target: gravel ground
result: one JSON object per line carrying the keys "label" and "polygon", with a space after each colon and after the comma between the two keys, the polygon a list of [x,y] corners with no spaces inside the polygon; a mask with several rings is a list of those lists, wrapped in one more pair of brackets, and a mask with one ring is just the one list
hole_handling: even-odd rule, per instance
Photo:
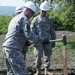
{"label": "gravel ground", "polygon": [[[56,48],[57,49],[57,52],[53,51],[52,56],[51,56],[51,66],[50,66],[50,70],[57,73],[55,75],[63,75],[63,74],[61,74],[63,70],[63,64],[62,64],[62,47],[59,46],[58,48]],[[73,49],[75,49],[75,46],[74,47],[66,47],[66,51],[67,51],[67,68],[68,68],[68,71],[70,74],[67,75],[75,75],[75,56],[72,56],[72,54],[75,54],[75,53],[73,53],[70,51],[71,50],[71,48]],[[34,63],[34,55],[33,52],[27,52],[27,54],[26,54],[26,59],[27,61],[26,61],[26,64],[28,68],[31,67],[31,69],[33,69],[34,70],[34,64],[33,63]],[[75,39],[75,32],[68,32],[68,31],[56,31],[57,39],[59,39],[62,38],[62,34],[66,34],[67,39]],[[4,59],[3,58],[0,58],[0,69],[5,68],[5,63],[4,63]],[[42,65],[42,69],[43,69],[43,65]],[[2,51],[0,50],[0,52]],[[57,74],[58,72],[59,74]],[[59,71],[59,72],[56,71]],[[74,73],[74,74],[71,73]],[[3,37],[3,38],[5,38]],[[60,72],[60,73],[59,73]]]}

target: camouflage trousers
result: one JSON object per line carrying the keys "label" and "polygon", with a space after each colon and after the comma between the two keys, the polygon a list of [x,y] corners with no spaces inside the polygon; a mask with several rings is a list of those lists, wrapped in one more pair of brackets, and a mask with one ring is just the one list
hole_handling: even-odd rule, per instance
{"label": "camouflage trousers", "polygon": [[[40,69],[42,64],[42,56],[43,58],[43,64],[44,62],[43,66],[46,68],[49,68],[50,66],[50,60],[52,52],[52,49],[51,44],[48,44],[43,46],[42,44],[37,44],[39,45],[35,45],[34,52],[35,59],[34,57],[35,62],[34,63],[36,68]],[[44,53],[44,58],[43,56]]]}
{"label": "camouflage trousers", "polygon": [[24,46],[24,47],[22,51],[22,52],[24,56],[24,60],[26,61],[26,54],[28,50],[28,46]]}
{"label": "camouflage trousers", "polygon": [[15,49],[9,48],[4,47],[3,49],[5,57],[7,69],[7,75],[28,75],[28,72],[26,67],[23,53],[19,50]]}

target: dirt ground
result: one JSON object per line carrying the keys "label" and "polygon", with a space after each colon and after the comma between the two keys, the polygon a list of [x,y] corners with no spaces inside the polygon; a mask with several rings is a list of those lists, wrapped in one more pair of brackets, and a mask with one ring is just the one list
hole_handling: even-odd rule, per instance
{"label": "dirt ground", "polygon": [[[54,75],[63,75],[63,69],[62,56],[62,47],[58,46],[60,47],[56,48],[57,49],[57,53],[56,51],[53,51],[51,58],[51,65],[49,71],[54,73]],[[67,72],[68,70],[68,75],[75,75],[75,56],[72,56],[72,54],[74,54],[75,54],[75,53],[71,53],[73,52],[69,50],[71,50],[72,49],[70,48],[75,49],[75,46],[71,47],[66,47],[67,57],[67,70],[68,68]],[[34,60],[34,56],[33,52],[27,52],[26,57],[26,63],[28,71],[29,71],[29,75],[33,75],[35,73]],[[66,34],[67,39],[71,39],[69,40],[74,39],[75,39],[75,32],[61,31],[56,31],[57,39],[63,38],[61,37],[63,36],[61,35]],[[2,55],[0,58],[0,70],[6,68],[3,56]],[[43,75],[44,69],[43,64],[41,68],[42,75]],[[2,36],[2,40],[4,38],[3,34]],[[2,52],[2,50],[0,47],[0,52]],[[0,42],[2,42],[1,40]],[[3,55],[3,53],[1,54]],[[0,38],[1,38],[1,37],[0,36]]]}

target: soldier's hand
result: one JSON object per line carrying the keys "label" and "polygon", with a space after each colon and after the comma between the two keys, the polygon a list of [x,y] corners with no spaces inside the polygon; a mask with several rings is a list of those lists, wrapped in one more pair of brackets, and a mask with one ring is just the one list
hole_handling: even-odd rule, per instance
{"label": "soldier's hand", "polygon": [[32,44],[28,41],[26,41],[25,46],[30,46]]}
{"label": "soldier's hand", "polygon": [[48,39],[44,39],[43,44],[44,45],[49,44],[50,43]]}

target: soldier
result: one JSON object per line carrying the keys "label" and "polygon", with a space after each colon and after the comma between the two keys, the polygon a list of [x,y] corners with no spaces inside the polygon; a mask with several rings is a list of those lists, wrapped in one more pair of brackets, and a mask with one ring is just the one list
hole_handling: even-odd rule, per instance
{"label": "soldier", "polygon": [[[49,9],[49,5],[47,1],[43,1],[45,2],[41,3],[40,8],[40,15],[39,15],[35,17],[34,18],[31,24],[32,31],[33,31],[38,35],[44,38],[47,38],[48,40],[52,40],[56,39],[56,34],[53,27],[53,23],[52,19],[47,16],[46,13]],[[52,53],[52,49],[55,45],[55,43],[51,43],[44,45],[40,43],[41,44],[35,44],[34,50],[35,60],[35,64],[34,62],[37,72],[33,75],[40,75],[41,73],[41,69],[40,71],[42,63],[41,57],[42,59],[43,56],[43,52],[44,54],[44,63],[45,73],[46,71],[45,75],[49,73],[48,70],[50,66],[50,58]]]}
{"label": "soldier", "polygon": [[19,14],[23,11],[23,7],[16,7],[15,11],[17,16]]}
{"label": "soldier", "polygon": [[41,37],[35,34],[30,29],[30,24],[28,19],[32,17],[34,15],[36,8],[35,4],[32,2],[30,1],[26,3],[25,6],[25,7],[22,13],[14,17],[10,22],[8,28],[8,32],[7,32],[2,48],[3,46],[3,51],[5,55],[7,70],[7,75],[28,75],[28,73],[25,63],[24,56],[22,52],[23,49],[26,42],[26,40],[31,40],[35,43],[38,44],[36,43],[41,43],[46,44],[50,42],[48,40]]}
{"label": "soldier", "polygon": [[[31,44],[27,39],[24,47],[22,51],[22,52],[24,55],[24,61],[26,59],[26,55],[28,48],[28,46],[32,45]],[[19,15],[23,10],[24,7],[25,9],[25,3],[23,6],[17,7],[16,6],[15,12],[16,10],[16,15]]]}

